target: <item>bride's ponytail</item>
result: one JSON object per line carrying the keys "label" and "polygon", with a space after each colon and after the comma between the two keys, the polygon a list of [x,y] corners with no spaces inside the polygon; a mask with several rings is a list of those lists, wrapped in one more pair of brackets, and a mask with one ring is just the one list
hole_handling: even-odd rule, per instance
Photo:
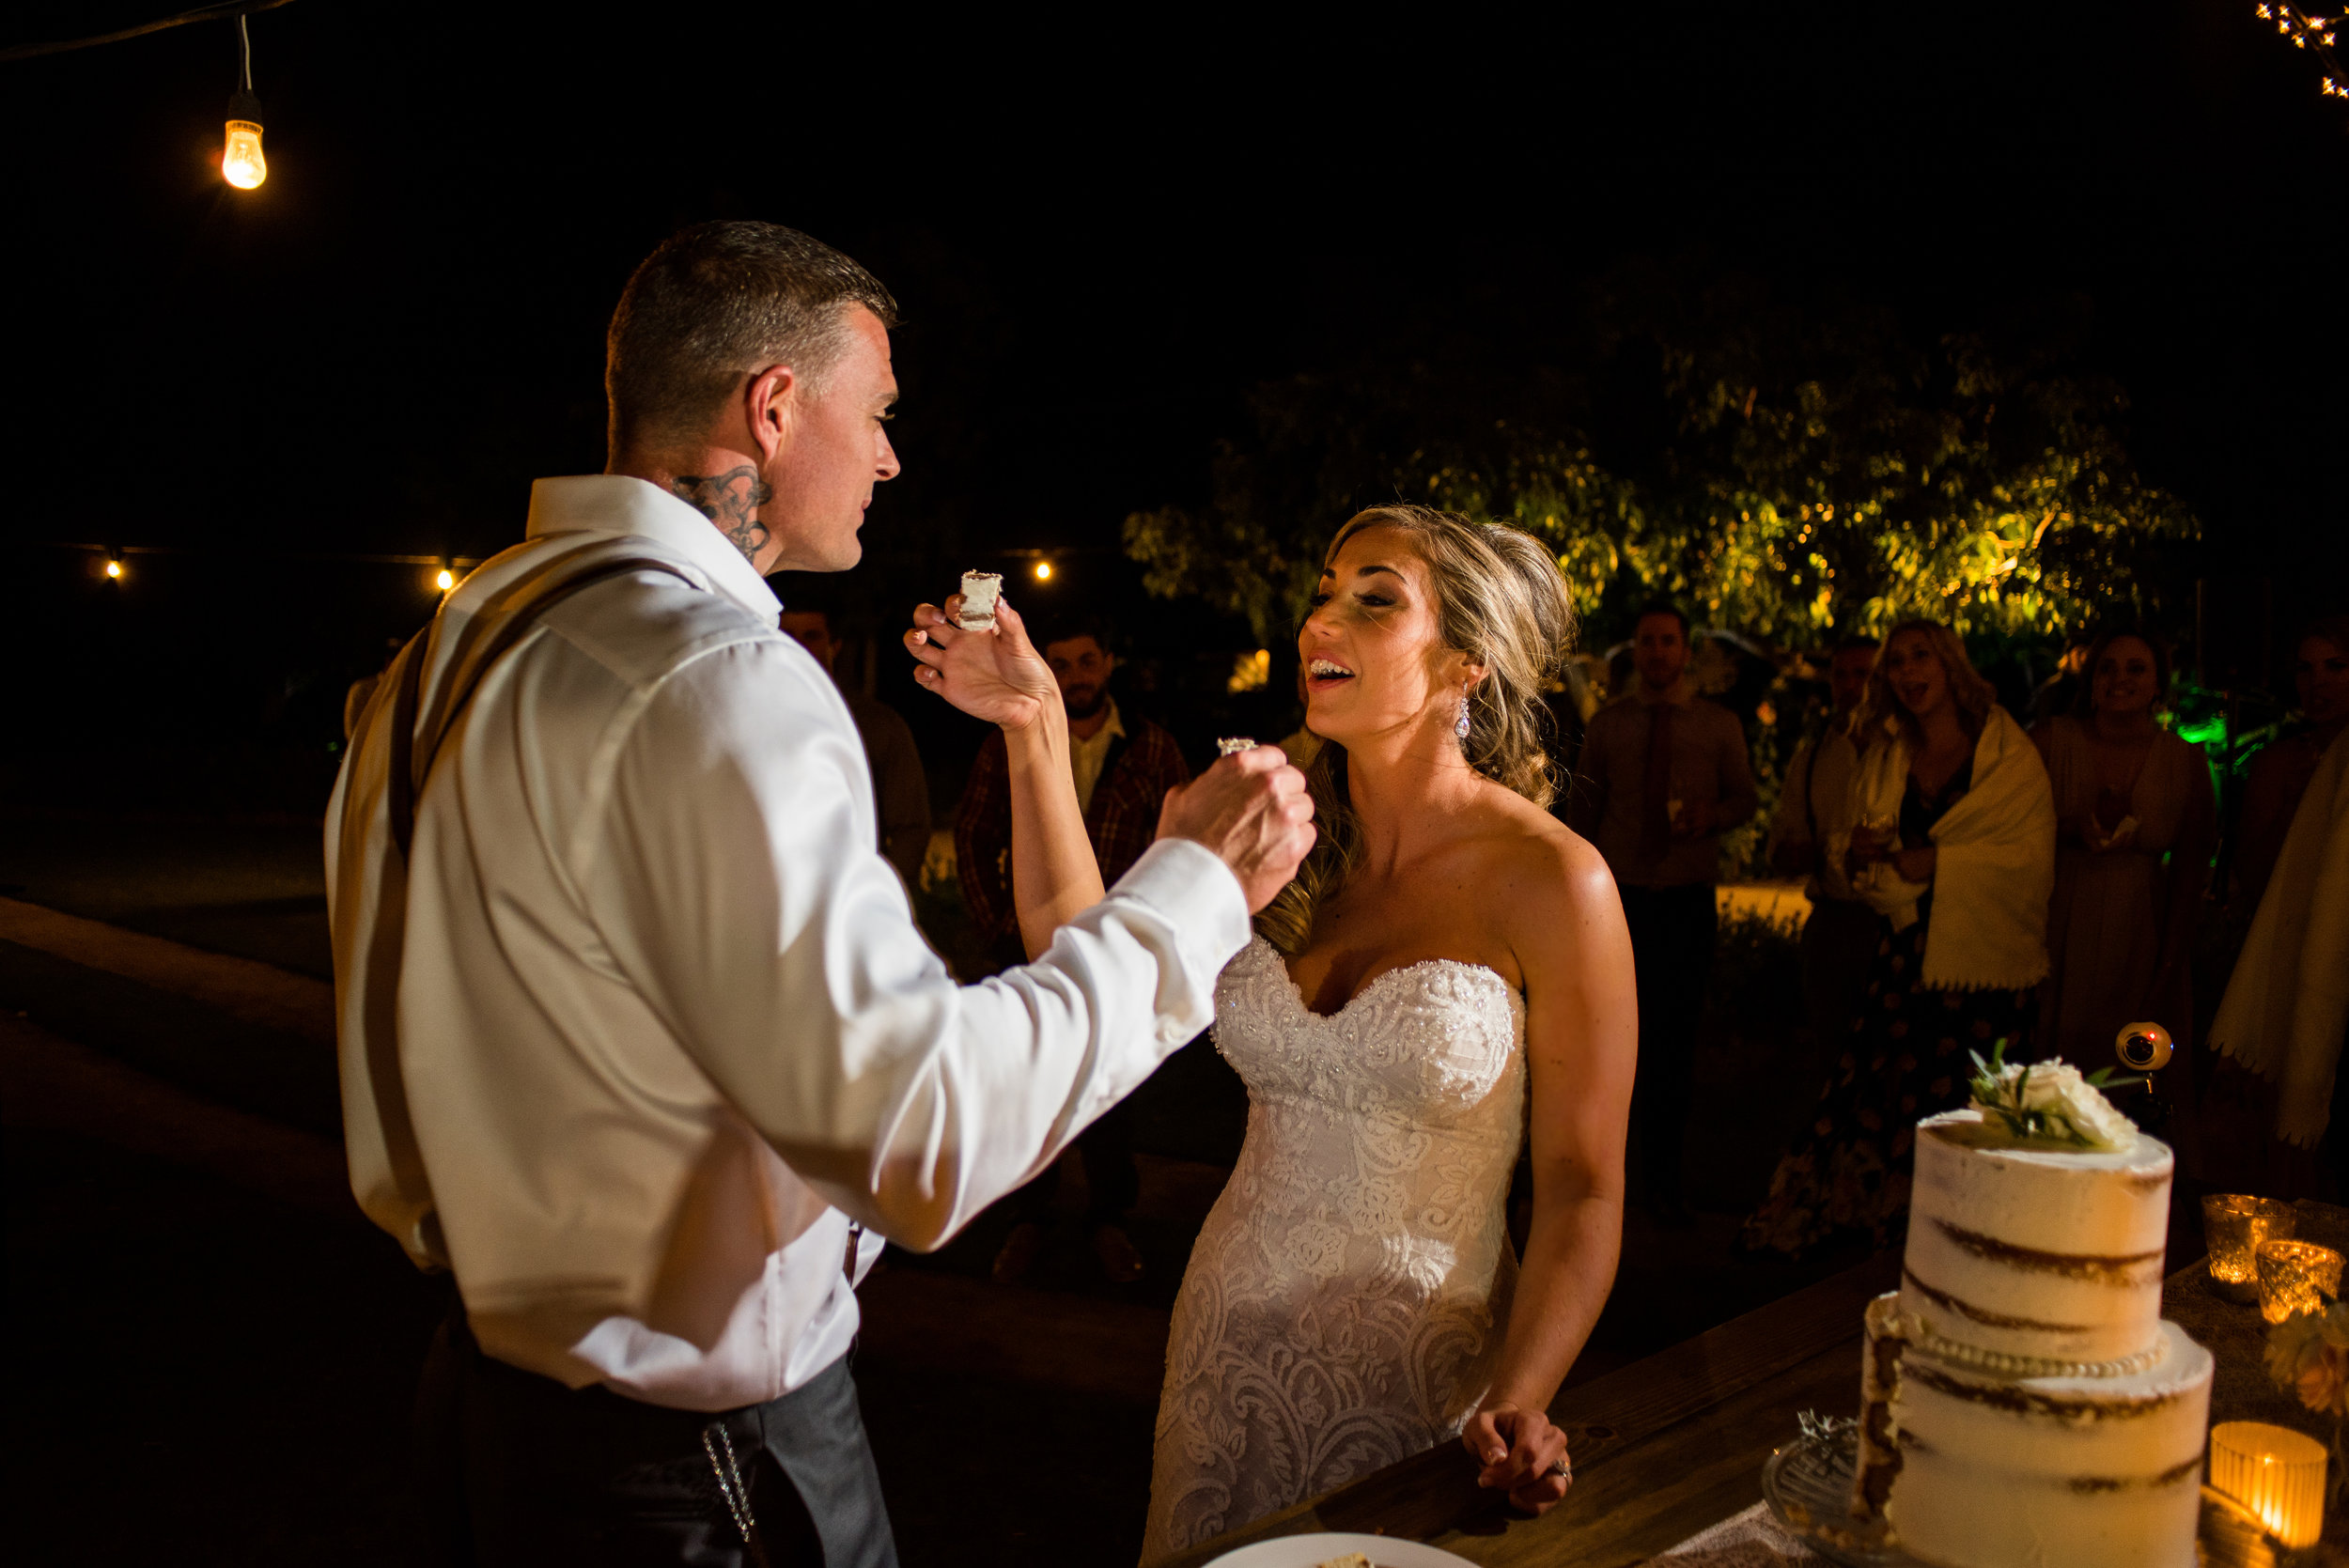
{"label": "bride's ponytail", "polygon": [[[1567,588],[1551,551],[1527,533],[1423,506],[1397,504],[1364,510],[1342,526],[1324,559],[1330,559],[1350,536],[1365,528],[1385,527],[1410,534],[1429,569],[1438,602],[1438,622],[1446,645],[1462,649],[1486,669],[1471,691],[1465,753],[1473,768],[1544,808],[1554,797],[1548,750],[1553,724],[1544,695],[1572,647],[1576,625]],[[1257,929],[1277,950],[1295,955],[1309,939],[1316,906],[1342,886],[1360,857],[1361,828],[1349,802],[1344,748],[1326,742],[1306,770],[1319,839],[1296,877],[1256,919]]]}

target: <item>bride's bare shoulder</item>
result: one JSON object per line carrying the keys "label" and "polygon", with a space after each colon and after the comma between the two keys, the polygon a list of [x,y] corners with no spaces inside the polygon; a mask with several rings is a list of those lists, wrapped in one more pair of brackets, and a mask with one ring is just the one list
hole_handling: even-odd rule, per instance
{"label": "bride's bare shoulder", "polygon": [[1599,898],[1610,906],[1617,900],[1612,876],[1594,846],[1548,812],[1511,791],[1496,786],[1486,803],[1492,831],[1483,837],[1488,871],[1525,905],[1529,916],[1541,918],[1581,907],[1587,899]]}

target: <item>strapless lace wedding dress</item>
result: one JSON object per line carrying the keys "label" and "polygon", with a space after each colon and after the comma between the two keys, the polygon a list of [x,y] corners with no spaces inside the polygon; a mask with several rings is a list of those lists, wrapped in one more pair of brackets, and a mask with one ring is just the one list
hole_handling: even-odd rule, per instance
{"label": "strapless lace wedding dress", "polygon": [[1174,1312],[1143,1558],[1146,1563],[1455,1437],[1488,1388],[1517,1270],[1503,1209],[1527,1116],[1523,1002],[1493,970],[1453,960],[1431,960],[1379,974],[1337,1015],[1310,1012],[1278,954],[1259,938],[1228,965],[1218,984],[1216,1042],[1250,1089],[1250,1119],[1238,1163],[1195,1244]]}

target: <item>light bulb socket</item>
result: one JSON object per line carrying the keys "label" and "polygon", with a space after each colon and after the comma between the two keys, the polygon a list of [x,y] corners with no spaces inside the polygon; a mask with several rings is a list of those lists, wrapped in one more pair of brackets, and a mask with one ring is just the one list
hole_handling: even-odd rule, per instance
{"label": "light bulb socket", "polygon": [[262,112],[257,97],[249,90],[241,87],[233,93],[228,104],[227,116],[228,119],[246,121],[257,125],[263,124]]}

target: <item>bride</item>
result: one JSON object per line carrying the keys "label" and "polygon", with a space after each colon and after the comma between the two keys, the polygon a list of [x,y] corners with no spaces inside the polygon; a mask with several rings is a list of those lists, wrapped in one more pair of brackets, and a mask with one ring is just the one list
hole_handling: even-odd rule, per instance
{"label": "bride", "polygon": [[[1612,1281],[1620,1245],[1623,1152],[1638,1032],[1631,952],[1613,882],[1595,850],[1549,816],[1541,696],[1571,638],[1571,610],[1553,559],[1528,535],[1420,507],[1391,505],[1358,514],[1333,542],[1298,645],[1308,673],[1306,726],[1325,742],[1308,769],[1321,841],[1218,986],[1216,1043],[1249,1085],[1251,1119],[1238,1164],[1194,1246],[1174,1312],[1143,1559],[1150,1562],[1456,1436],[1481,1465],[1481,1483],[1536,1513],[1559,1500],[1570,1481],[1564,1438],[1544,1412],[1595,1323]],[[1014,867],[1023,938],[1039,952],[1058,924],[1101,895],[1071,797],[1034,812],[1036,847]],[[1021,719],[1001,690],[1054,691],[1008,615],[992,649],[915,647],[923,683],[997,722]],[[1522,1139],[1530,1139],[1534,1216],[1521,1269],[1505,1231],[1504,1204]],[[917,623],[942,628],[945,615],[926,605]]]}

